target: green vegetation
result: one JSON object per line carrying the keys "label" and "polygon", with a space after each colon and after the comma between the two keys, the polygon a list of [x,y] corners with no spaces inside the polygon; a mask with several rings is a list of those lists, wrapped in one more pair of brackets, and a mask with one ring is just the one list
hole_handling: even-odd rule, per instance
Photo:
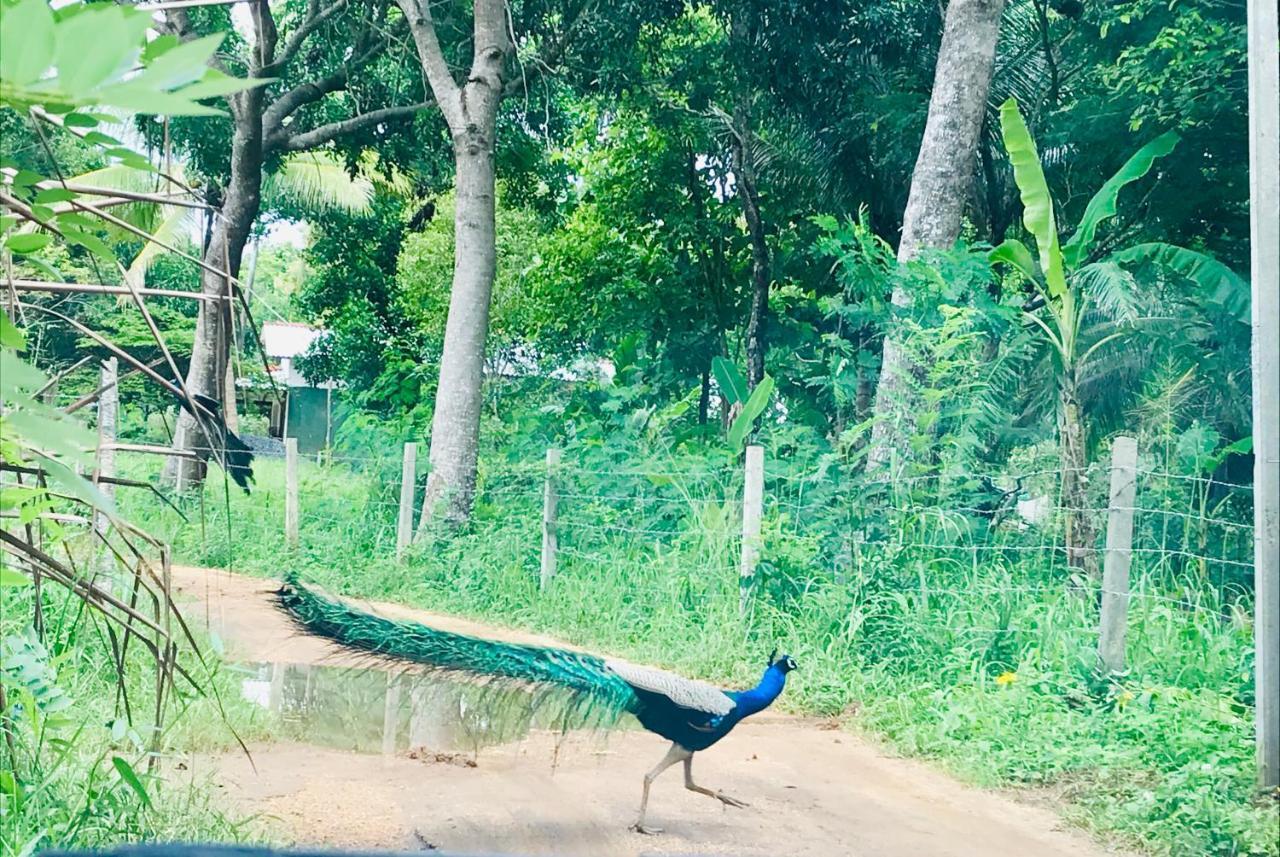
{"label": "green vegetation", "polygon": [[261,839],[258,820],[230,814],[217,796],[209,771],[198,765],[192,775],[187,754],[235,749],[237,736],[250,741],[267,733],[266,713],[240,700],[238,687],[223,674],[200,674],[201,690],[179,689],[160,736],[151,736],[143,712],[119,706],[122,692],[137,706],[149,706],[154,692],[154,668],[147,657],[131,656],[118,685],[110,649],[76,597],[46,598],[44,642],[22,624],[29,618],[15,608],[14,593],[6,588],[6,611],[0,622],[7,706],[5,765],[0,778],[5,856],[22,855],[51,846],[97,847],[128,840],[249,841]]}
{"label": "green vegetation", "polygon": [[[151,588],[160,552],[121,520],[110,497],[79,473],[93,466],[94,436],[40,395],[53,381],[32,363],[42,359],[43,330],[15,326],[27,311],[9,303],[0,318],[0,461],[6,466],[0,504],[6,518],[0,592],[0,854],[25,856],[50,847],[92,847],[133,839],[243,839],[249,828],[217,805],[208,781],[179,775],[181,753],[227,746],[239,730],[256,729],[255,718],[190,635],[173,634],[177,612]],[[120,254],[138,236],[164,232],[153,209],[133,213],[138,224],[101,212],[69,187],[44,134],[61,132],[58,149],[96,170],[78,178],[89,183],[112,175],[154,175],[152,163],[105,131],[114,117],[94,110],[197,115],[217,113],[199,100],[244,90],[251,85],[205,65],[223,39],[219,36],[179,45],[178,39],[146,39],[151,15],[127,6],[63,4],[56,10],[42,0],[0,5],[0,106],[5,128],[3,213],[0,223],[7,276],[37,274],[53,279],[96,271],[107,263],[125,272]],[[15,122],[27,118],[53,164],[16,161],[22,150],[11,144]],[[124,347],[137,346],[143,325],[118,315],[104,324]],[[78,525],[95,517],[112,531],[98,539]],[[62,329],[63,345],[89,328]],[[162,320],[181,326],[184,317],[160,310]]]}
{"label": "green vegetation", "polygon": [[[138,838],[237,839],[260,834],[171,767],[175,756],[273,730],[236,695],[207,642],[180,634],[150,575],[171,544],[173,560],[274,576],[285,561],[322,586],[556,634],[572,642],[724,683],[745,683],[775,644],[802,662],[784,703],[940,762],[971,780],[1052,795],[1072,820],[1110,839],[1175,855],[1278,855],[1275,796],[1255,796],[1250,349],[1244,2],[1017,0],[995,3],[810,0],[436,2],[408,17],[418,0],[272,0],[241,21],[219,4],[144,13],[125,4],[0,0],[0,270],[5,278],[0,329],[1,572],[0,857]],[[283,542],[283,463],[259,454],[251,495],[221,478],[223,428],[263,436],[270,419],[259,323],[267,316],[327,330],[295,364],[312,381],[334,380],[345,416],[321,462],[303,464],[301,545]],[[1140,449],[1127,671],[1108,674],[1095,653],[1111,439],[1123,433]],[[212,452],[210,465],[119,455],[118,475],[149,481],[188,516],[134,485],[109,494],[85,476],[98,468],[93,409],[62,410],[99,387],[97,359],[118,356],[123,439]],[[739,577],[743,446],[766,448],[762,562],[745,587]],[[558,575],[539,591],[544,454],[561,449]],[[403,562],[394,558],[402,442],[422,442],[414,513],[424,520]],[[964,73],[971,103],[930,105],[935,83]],[[87,584],[96,578],[140,598],[115,602]],[[988,44],[957,59],[942,46]]]}
{"label": "green vegetation", "polygon": [[[538,592],[542,471],[539,464],[492,464],[483,471],[476,515],[468,532],[417,546],[403,565],[393,560],[398,461],[390,454],[322,465],[303,463],[301,545],[291,554],[283,541],[283,463],[262,460],[253,496],[232,495],[229,522],[221,484],[204,489],[202,527],[183,526],[172,512],[150,501],[130,504],[130,516],[171,537],[182,560],[261,575],[278,575],[283,556],[306,577],[336,592],[395,601],[548,633],[581,645],[726,683],[750,683],[759,654],[779,645],[804,665],[784,702],[796,711],[836,717],[908,754],[934,757],[976,783],[1030,787],[1060,797],[1076,822],[1168,854],[1274,854],[1274,809],[1251,805],[1253,773],[1249,605],[1215,587],[1198,586],[1199,564],[1174,556],[1197,532],[1164,534],[1168,551],[1138,556],[1130,624],[1130,672],[1111,679],[1096,673],[1096,594],[1061,586],[1066,564],[1043,531],[1022,532],[1012,523],[987,531],[985,522],[949,508],[968,505],[963,484],[941,497],[927,486],[875,502],[911,509],[902,515],[862,511],[891,528],[842,569],[825,552],[836,494],[820,495],[836,475],[804,480],[816,461],[789,462],[767,478],[763,576],[746,617],[740,617],[737,559],[739,483],[720,457],[644,455],[643,443],[605,451],[586,444],[567,448],[560,486],[560,570],[547,592]],[[1185,481],[1153,476],[1142,480],[1143,504],[1190,503],[1193,492]],[[1144,460],[1152,470],[1192,466],[1196,434],[1175,444],[1181,458]],[[1249,542],[1225,543],[1217,530],[1205,556],[1239,558]],[[1149,520],[1138,547],[1160,545],[1162,521]],[[1218,515],[1239,507],[1235,496],[1218,505]],[[1211,564],[1210,577],[1226,581],[1221,564]]]}

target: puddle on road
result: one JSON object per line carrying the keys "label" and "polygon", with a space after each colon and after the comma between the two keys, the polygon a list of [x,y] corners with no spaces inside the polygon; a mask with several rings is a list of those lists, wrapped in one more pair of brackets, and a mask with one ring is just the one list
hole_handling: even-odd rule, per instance
{"label": "puddle on road", "polygon": [[563,730],[555,712],[534,706],[534,695],[511,690],[497,695],[481,685],[434,676],[307,664],[258,663],[237,665],[233,668],[242,673],[241,694],[247,700],[280,715],[282,738],[357,752],[395,754],[422,748],[434,753],[475,754],[480,748],[519,740],[535,729]]}

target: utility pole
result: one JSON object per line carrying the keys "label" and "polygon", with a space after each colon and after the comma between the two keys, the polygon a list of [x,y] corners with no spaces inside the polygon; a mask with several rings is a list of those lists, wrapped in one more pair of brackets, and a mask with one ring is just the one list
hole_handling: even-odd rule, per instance
{"label": "utility pole", "polygon": [[1280,787],[1280,27],[1276,0],[1248,0],[1248,31],[1251,230],[1253,430],[1255,462],[1254,484],[1256,737],[1259,787],[1268,793]]}

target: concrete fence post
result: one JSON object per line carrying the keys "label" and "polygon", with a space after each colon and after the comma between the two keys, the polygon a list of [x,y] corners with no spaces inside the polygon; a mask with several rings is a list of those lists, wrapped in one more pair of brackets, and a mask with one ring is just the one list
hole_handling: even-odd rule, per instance
{"label": "concrete fence post", "polygon": [[412,539],[413,533],[413,508],[415,495],[417,444],[413,442],[405,442],[403,452],[402,479],[399,502],[396,537],[396,559],[401,560]]}
{"label": "concrete fence post", "polygon": [[296,438],[290,437],[285,439],[286,459],[285,533],[287,545],[291,548],[296,548],[299,543],[299,497],[298,474],[298,450]]}
{"label": "concrete fence post", "polygon": [[1127,614],[1129,602],[1131,561],[1136,483],[1137,445],[1133,437],[1119,436],[1113,441],[1111,473],[1100,619],[1098,651],[1101,664],[1109,673],[1119,673],[1125,669]]}
{"label": "concrete fence post", "polygon": [[759,560],[761,527],[763,503],[764,463],[764,448],[759,445],[748,445],[746,449],[743,497],[741,558],[740,563],[740,608],[745,612],[748,593],[753,582]]}
{"label": "concrete fence post", "polygon": [[556,573],[558,541],[557,530],[558,501],[558,491],[556,481],[556,471],[561,459],[561,449],[549,448],[546,452],[546,471],[544,477],[543,500],[542,540],[540,575],[540,589],[545,590],[549,583]]}

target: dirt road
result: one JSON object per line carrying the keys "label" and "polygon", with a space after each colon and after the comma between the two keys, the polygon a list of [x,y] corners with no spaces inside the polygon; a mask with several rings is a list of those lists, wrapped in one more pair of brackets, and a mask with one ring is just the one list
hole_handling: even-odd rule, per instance
{"label": "dirt road", "polygon": [[[252,747],[256,773],[241,753],[193,761],[200,770],[212,770],[243,808],[275,817],[299,844],[532,855],[854,855],[858,857],[1090,857],[1110,852],[1064,826],[1052,812],[959,784],[920,763],[889,757],[852,735],[805,719],[765,714],[744,723],[719,745],[694,757],[695,778],[752,804],[745,810],[731,809],[684,789],[677,767],[655,782],[648,821],[667,830],[655,838],[628,832],[639,798],[642,776],[665,752],[665,741],[645,732],[617,732],[604,741],[581,736],[558,746],[552,734],[535,732],[519,741],[481,750],[473,767],[446,761],[355,753],[297,743],[278,743]],[[231,657],[247,661],[339,665],[344,659],[322,640],[298,635],[271,603],[272,582],[198,569],[176,569],[175,578],[190,619],[219,633]],[[536,643],[554,641],[377,603],[378,611],[472,633]]]}

